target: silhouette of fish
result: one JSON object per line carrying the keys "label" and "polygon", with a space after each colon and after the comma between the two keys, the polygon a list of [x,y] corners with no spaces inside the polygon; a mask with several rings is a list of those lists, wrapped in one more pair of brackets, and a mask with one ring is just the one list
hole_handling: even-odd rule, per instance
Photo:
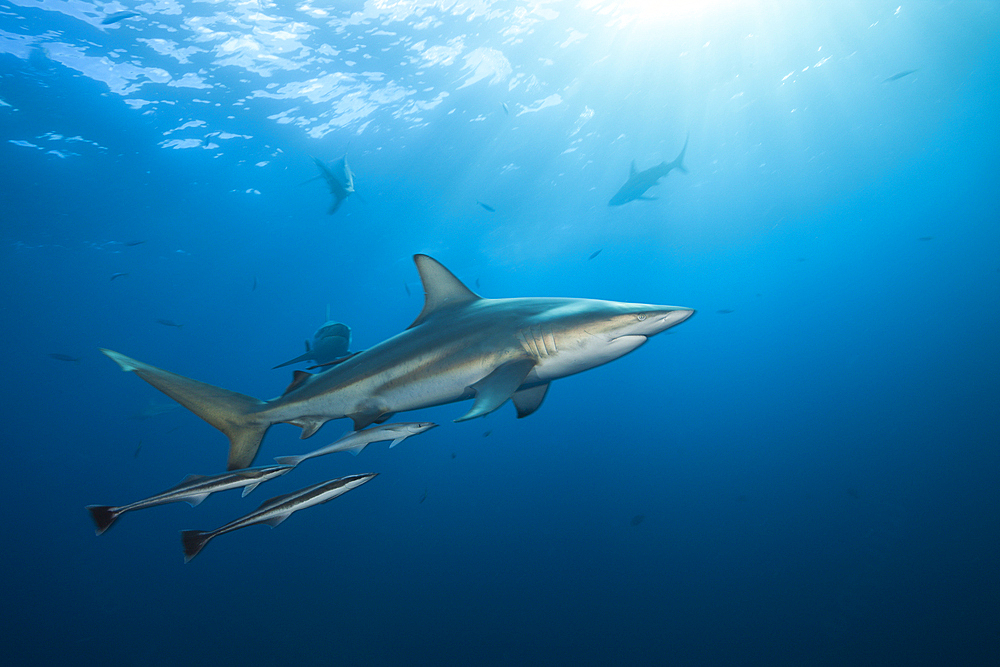
{"label": "silhouette of fish", "polygon": [[916,68],[911,70],[906,70],[895,74],[887,78],[882,81],[883,84],[891,82],[896,81],[918,71]]}
{"label": "silhouette of fish", "polygon": [[588,257],[588,261],[592,260],[598,256],[602,251],[602,249],[598,249],[598,250],[594,252]]}
{"label": "silhouette of fish", "polygon": [[494,207],[477,200],[477,204],[487,211],[491,212],[495,212],[496,210]]}
{"label": "silhouette of fish", "polygon": [[76,358],[65,354],[59,353],[49,353],[48,356],[56,360],[75,363],[79,364],[82,358]]}
{"label": "silhouette of fish", "polygon": [[167,319],[156,319],[156,322],[162,325],[176,328],[181,329],[183,325]]}
{"label": "silhouette of fish", "polygon": [[118,272],[113,274],[110,278],[111,281],[115,281],[114,280],[121,277],[125,277],[129,275],[129,273],[123,272]]}

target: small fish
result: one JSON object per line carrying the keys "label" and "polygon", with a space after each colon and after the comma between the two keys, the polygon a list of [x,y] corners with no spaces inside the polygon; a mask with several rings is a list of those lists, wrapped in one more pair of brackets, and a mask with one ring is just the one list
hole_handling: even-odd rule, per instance
{"label": "small fish", "polygon": [[932,236],[926,236],[922,237],[919,237],[918,240],[921,241],[930,241],[934,239],[934,237]]}
{"label": "small fish", "polygon": [[602,251],[604,249],[598,249],[598,250],[594,252],[588,257],[588,261],[592,260],[598,256]]}
{"label": "small fish", "polygon": [[492,430],[488,430],[484,432],[482,436],[483,437],[485,438],[490,436],[492,432]]}
{"label": "small fish", "polygon": [[67,362],[71,362],[79,364],[82,358],[76,358],[65,354],[59,353],[49,353],[48,356],[56,360]]}
{"label": "small fish", "polygon": [[157,319],[156,322],[162,325],[176,328],[181,329],[183,325],[167,319]]}
{"label": "small fish", "polygon": [[643,522],[645,518],[645,516],[641,514],[632,517],[630,524],[632,526],[637,526]]}
{"label": "small fish", "polygon": [[136,11],[126,10],[113,13],[106,16],[101,22],[102,25],[109,25],[134,17],[138,17],[142,15]]}
{"label": "small fish", "polygon": [[277,457],[275,461],[280,464],[285,464],[295,466],[307,459],[312,458],[339,451],[348,451],[357,456],[369,443],[391,440],[390,449],[407,438],[434,428],[437,424],[429,422],[400,423],[386,424],[359,431],[350,432],[330,445],[313,451],[304,455]]}
{"label": "small fish", "polygon": [[137,447],[134,453],[133,458],[137,458],[142,447],[143,441],[140,439]]}
{"label": "small fish", "polygon": [[733,309],[721,309],[716,311],[719,314],[730,314],[736,311]]}
{"label": "small fish", "polygon": [[411,296],[411,292],[409,287],[407,283],[405,281],[404,284],[404,288],[406,292],[407,296]]}
{"label": "small fish", "polygon": [[257,278],[258,277],[254,276],[253,281],[253,283],[251,291],[255,291],[257,287]]}
{"label": "small fish", "polygon": [[345,477],[313,485],[288,494],[278,496],[266,501],[256,510],[212,531],[184,530],[181,534],[186,563],[195,557],[204,547],[208,541],[219,535],[252,525],[263,523],[273,528],[281,523],[293,513],[299,510],[324,503],[371,480],[378,473],[370,473]]}
{"label": "small fish", "polygon": [[135,240],[133,241],[125,242],[124,245],[128,247],[133,247],[146,243],[146,240]]}
{"label": "small fish", "polygon": [[478,200],[477,199],[477,204],[487,211],[491,212],[496,212],[496,211],[495,207],[489,205]]}
{"label": "small fish", "polygon": [[123,277],[129,276],[129,273],[125,272],[118,272],[113,274],[110,278],[111,282],[118,278]]}
{"label": "small fish", "polygon": [[418,504],[421,504],[426,500],[427,496],[428,490],[426,487],[423,493],[418,502]]}
{"label": "small fish", "polygon": [[918,71],[916,68],[911,70],[906,70],[895,74],[889,77],[882,81],[883,84],[895,81],[914,73]]}
{"label": "small fish", "polygon": [[500,102],[501,106],[506,115],[509,115],[510,112],[509,107],[505,102]]}
{"label": "small fish", "polygon": [[455,459],[457,456],[458,455],[454,452],[452,452],[451,455],[451,459]]}
{"label": "small fish", "polygon": [[87,507],[95,524],[97,536],[106,531],[122,513],[174,502],[186,502],[192,506],[196,506],[213,493],[230,489],[244,487],[243,497],[261,483],[289,472],[293,466],[277,465],[231,471],[210,476],[190,475],[186,477],[177,485],[160,494],[123,506],[108,506],[92,505]]}

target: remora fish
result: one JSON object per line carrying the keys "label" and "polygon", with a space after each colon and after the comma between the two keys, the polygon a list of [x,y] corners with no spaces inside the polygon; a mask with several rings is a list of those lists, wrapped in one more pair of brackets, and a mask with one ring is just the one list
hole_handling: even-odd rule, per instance
{"label": "remora fish", "polygon": [[186,477],[177,485],[166,491],[148,498],[123,506],[105,506],[95,505],[87,506],[96,527],[96,534],[100,535],[108,529],[122,513],[175,502],[186,502],[192,506],[196,506],[213,493],[240,487],[244,487],[242,495],[246,496],[259,484],[284,474],[291,470],[294,466],[284,465],[273,465],[263,467],[238,470],[210,476],[190,475]]}
{"label": "remora fish", "polygon": [[267,430],[275,423],[292,423],[302,428],[302,439],[311,436],[330,419],[352,418],[356,431],[387,420],[395,413],[475,398],[472,406],[457,422],[489,414],[511,398],[520,418],[538,410],[552,381],[608,363],[641,346],[650,337],[688,319],[695,310],[680,307],[570,298],[523,298],[489,299],[476,295],[443,266],[425,254],[414,257],[425,290],[425,305],[416,320],[404,331],[318,374],[299,372],[281,397],[265,401],[171,373],[106,349],[101,350],[125,371],[132,371],[227,435],[230,442],[228,465],[231,470],[250,466]]}
{"label": "remora fish", "polygon": [[407,422],[381,425],[359,431],[350,432],[330,445],[303,455],[278,457],[274,458],[277,463],[295,466],[307,459],[312,458],[339,451],[348,451],[357,456],[368,444],[387,440],[391,440],[389,447],[392,448],[410,436],[417,435],[437,426],[437,424],[429,422]]}
{"label": "remora fish", "polygon": [[61,353],[49,353],[48,356],[56,360],[67,362],[71,362],[79,364],[82,359],[77,357],[73,357],[69,355]]}
{"label": "remora fish", "polygon": [[655,185],[673,169],[677,169],[683,173],[688,173],[683,164],[684,157],[688,143],[689,134],[681,151],[674,161],[668,163],[664,161],[661,164],[642,171],[637,171],[635,161],[632,161],[629,178],[609,202],[608,206],[619,206],[634,200],[655,200],[656,198],[643,195],[649,188]]}
{"label": "remora fish", "polygon": [[167,319],[156,319],[156,322],[162,325],[176,328],[181,329],[183,325]]}
{"label": "remora fish", "polygon": [[337,360],[350,354],[348,350],[351,342],[351,329],[346,324],[331,320],[328,305],[327,310],[327,321],[315,332],[312,347],[308,341],[305,342],[306,353],[273,367],[275,369],[301,362],[313,360],[319,365],[332,364]]}
{"label": "remora fish", "polygon": [[314,162],[319,169],[322,177],[326,182],[334,200],[327,213],[332,215],[337,211],[344,200],[355,192],[354,183],[354,175],[347,163],[346,154],[328,166],[322,160],[313,157]]}
{"label": "remora fish", "polygon": [[219,535],[255,524],[266,524],[273,528],[281,523],[293,513],[299,510],[327,502],[371,480],[378,473],[370,473],[350,476],[313,485],[288,494],[275,497],[266,501],[256,510],[213,531],[186,530],[181,532],[186,564],[204,548],[208,541]]}

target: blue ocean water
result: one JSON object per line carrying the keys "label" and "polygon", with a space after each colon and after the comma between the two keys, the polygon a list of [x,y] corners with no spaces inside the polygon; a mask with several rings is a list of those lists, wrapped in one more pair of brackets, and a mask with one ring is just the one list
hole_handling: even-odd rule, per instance
{"label": "blue ocean water", "polygon": [[[0,0],[0,227],[4,469],[0,493],[7,511],[3,619],[6,664],[139,665],[523,665],[527,664],[1000,665],[1000,228],[997,214],[1000,14],[991,2],[673,2],[432,0],[307,2]],[[407,328],[422,306],[414,253],[431,254],[483,296],[573,296],[693,307],[699,314],[618,361],[554,383],[540,411],[519,421],[509,405],[478,421],[451,423],[469,407],[453,404],[399,416],[442,424],[389,450],[385,443],[317,459],[243,497],[231,490],[192,508],[180,503],[130,513],[98,538],[83,506],[126,503],[161,492],[189,473],[214,474],[225,467],[226,438],[99,353],[101,347],[254,397],[276,397],[291,380],[285,362],[329,316],[352,326],[356,351]],[[267,499],[332,477],[380,472],[369,484],[271,529],[252,527],[221,536],[184,565],[178,530],[216,528]],[[689,135],[685,174],[674,171],[646,193],[657,200],[606,205],[630,173],[675,158]],[[264,440],[257,463],[327,445],[350,428],[342,419],[303,442],[294,426],[276,425]],[[346,154],[358,190],[334,214],[310,156],[330,162]],[[137,14],[103,25],[105,17],[126,9]]]}

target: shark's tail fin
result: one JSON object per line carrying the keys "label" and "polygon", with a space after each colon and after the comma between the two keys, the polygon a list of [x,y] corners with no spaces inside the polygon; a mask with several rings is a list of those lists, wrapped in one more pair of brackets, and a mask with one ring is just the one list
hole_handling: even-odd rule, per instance
{"label": "shark's tail fin", "polygon": [[106,531],[114,522],[118,517],[120,513],[115,507],[109,506],[100,506],[93,505],[85,507],[90,513],[95,525],[95,531],[98,536]]}
{"label": "shark's tail fin", "polygon": [[206,544],[214,535],[210,532],[194,530],[186,530],[181,532],[182,543],[184,551],[184,559],[186,564],[192,559],[203,549]]}
{"label": "shark's tail fin", "polygon": [[675,159],[671,165],[673,168],[678,170],[683,173],[687,174],[688,172],[687,168],[683,165],[683,161],[686,151],[688,144],[689,137],[689,133],[688,133],[683,147],[680,153]]}
{"label": "shark's tail fin", "polygon": [[147,382],[167,395],[225,434],[230,442],[228,470],[247,468],[251,465],[263,438],[271,423],[257,419],[256,414],[266,403],[255,398],[227,390],[154,367],[110,350],[100,350],[113,360],[125,371],[133,371]]}

